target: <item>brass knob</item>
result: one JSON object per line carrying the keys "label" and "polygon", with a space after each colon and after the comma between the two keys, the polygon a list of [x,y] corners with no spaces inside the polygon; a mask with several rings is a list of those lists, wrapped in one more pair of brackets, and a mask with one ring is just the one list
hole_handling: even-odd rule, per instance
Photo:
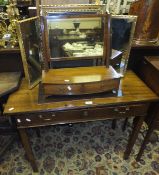
{"label": "brass knob", "polygon": [[55,117],[56,115],[54,113],[50,116]]}

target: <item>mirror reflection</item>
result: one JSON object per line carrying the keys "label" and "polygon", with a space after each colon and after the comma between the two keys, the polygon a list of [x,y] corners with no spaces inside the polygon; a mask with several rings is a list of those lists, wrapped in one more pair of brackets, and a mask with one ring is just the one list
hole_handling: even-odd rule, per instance
{"label": "mirror reflection", "polygon": [[112,18],[112,58],[113,58],[116,65],[117,66],[121,65],[120,66],[120,67],[124,74],[125,70],[126,72],[127,64],[131,48],[135,27],[137,18],[136,16],[124,15],[125,16],[119,15],[113,15]]}
{"label": "mirror reflection", "polygon": [[103,56],[103,38],[104,34],[103,33],[104,31],[102,22],[102,18],[98,17],[90,18],[72,18],[66,19],[68,18],[61,19],[48,17],[47,21],[47,25],[49,38],[50,54],[51,58],[68,57],[82,57]]}
{"label": "mirror reflection", "polygon": [[23,63],[25,74],[25,75],[29,82],[29,88],[31,88],[35,86],[40,81],[41,75],[41,64],[40,57],[39,52],[40,54],[40,49],[39,42],[40,44],[39,35],[39,27],[38,18],[36,17],[34,18],[32,18],[24,20],[18,22],[17,27],[19,40],[21,52]]}

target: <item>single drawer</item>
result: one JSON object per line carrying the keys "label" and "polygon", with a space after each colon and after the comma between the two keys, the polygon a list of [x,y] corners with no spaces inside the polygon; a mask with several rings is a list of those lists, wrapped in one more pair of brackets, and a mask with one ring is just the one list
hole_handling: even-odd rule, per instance
{"label": "single drawer", "polygon": [[61,124],[68,123],[85,122],[89,121],[102,120],[109,119],[126,117],[135,116],[143,116],[147,114],[147,110],[149,106],[149,104],[135,104],[131,105],[125,105],[108,107],[92,108],[83,109],[75,110],[62,111],[52,112],[46,112],[34,114],[29,114],[22,116],[16,116],[17,126],[20,127],[32,127],[50,125]]}

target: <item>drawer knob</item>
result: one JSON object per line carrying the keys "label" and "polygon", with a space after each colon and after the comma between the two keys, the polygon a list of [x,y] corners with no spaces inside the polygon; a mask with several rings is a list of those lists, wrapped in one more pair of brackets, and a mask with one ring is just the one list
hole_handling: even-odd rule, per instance
{"label": "drawer knob", "polygon": [[50,116],[55,117],[56,115],[54,113]]}
{"label": "drawer knob", "polygon": [[88,111],[84,111],[84,116],[88,116]]}

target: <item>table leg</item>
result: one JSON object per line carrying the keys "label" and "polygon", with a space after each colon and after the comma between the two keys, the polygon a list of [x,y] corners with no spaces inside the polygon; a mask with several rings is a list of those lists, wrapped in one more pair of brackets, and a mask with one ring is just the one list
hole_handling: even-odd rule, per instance
{"label": "table leg", "polygon": [[41,138],[39,137],[41,137],[40,130],[39,128],[36,128],[36,133],[37,137]]}
{"label": "table leg", "polygon": [[38,172],[38,170],[36,162],[31,148],[29,140],[26,129],[18,129],[21,139],[22,143],[26,153],[27,157],[31,164],[32,168],[34,172]]}
{"label": "table leg", "polygon": [[145,135],[144,141],[137,156],[136,161],[139,161],[142,155],[147,143],[149,142],[149,139],[154,129],[153,127],[150,127],[148,131],[147,132],[146,137]]}
{"label": "table leg", "polygon": [[116,119],[113,119],[112,122],[112,129],[115,129],[116,127],[116,123],[117,123]]}
{"label": "table leg", "polygon": [[123,133],[126,129],[128,121],[128,118],[126,118],[124,122],[124,124],[122,128]]}
{"label": "table leg", "polygon": [[137,138],[139,132],[143,123],[145,117],[143,116],[139,116],[141,117],[136,117],[135,121],[134,119],[135,122],[132,133],[130,134],[128,144],[126,150],[124,154],[124,159],[128,159],[134,145]]}

